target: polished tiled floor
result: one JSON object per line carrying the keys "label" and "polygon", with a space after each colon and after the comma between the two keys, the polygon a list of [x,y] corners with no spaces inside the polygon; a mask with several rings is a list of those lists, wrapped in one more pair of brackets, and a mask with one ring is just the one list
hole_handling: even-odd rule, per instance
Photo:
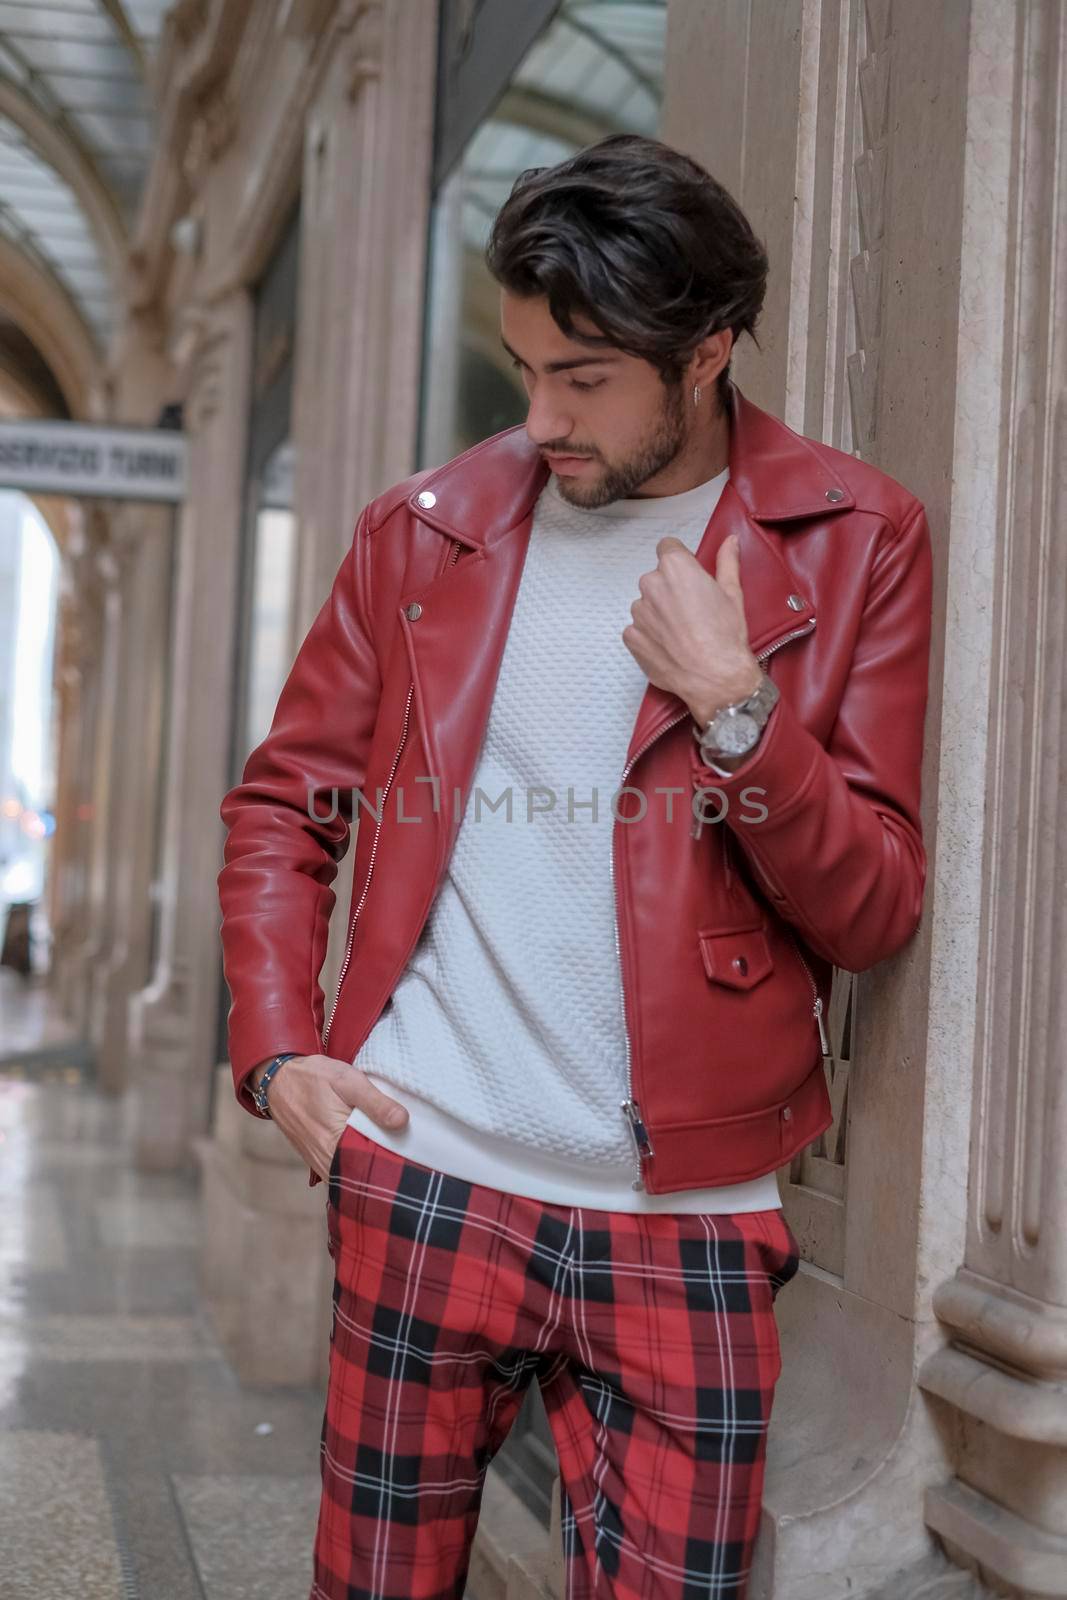
{"label": "polished tiled floor", "polygon": [[[128,1117],[123,1102],[99,1094],[74,1066],[64,1066],[53,1037],[48,1058],[0,1059],[0,1600],[306,1600],[319,1487],[318,1444],[324,1394],[319,1390],[255,1390],[239,1384],[215,1339],[198,1293],[198,1186],[195,1171],[163,1175],[137,1172],[126,1155]],[[0,1016],[31,1034],[4,972]]]}

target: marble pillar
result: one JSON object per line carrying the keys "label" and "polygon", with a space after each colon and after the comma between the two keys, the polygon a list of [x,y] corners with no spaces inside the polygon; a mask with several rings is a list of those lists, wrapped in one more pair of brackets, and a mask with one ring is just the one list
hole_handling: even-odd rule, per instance
{"label": "marble pillar", "polygon": [[[970,1584],[924,1509],[953,1470],[953,1445],[918,1380],[946,1340],[932,1295],[963,1256],[970,1158],[973,1067],[965,1042],[974,1004],[977,889],[972,872],[984,827],[981,787],[987,732],[979,707],[988,642],[988,603],[979,598],[997,534],[958,469],[959,436],[981,400],[961,352],[970,336],[961,257],[970,184],[979,183],[967,130],[982,114],[970,4],[936,9],[907,0],[752,0],[743,6],[669,7],[665,138],[698,157],[737,197],[768,249],[771,270],[758,350],[743,339],[733,360],[741,387],[791,425],[883,468],[924,500],[935,546],[934,636],[923,782],[923,819],[929,866],[924,922],[904,952],[867,973],[835,973],[829,1078],[835,1123],[780,1175],[784,1204],[804,1251],[801,1271],[777,1303],[784,1362],[772,1419],[762,1527],[751,1580],[751,1600],[840,1600],[854,1595],[942,1596]],[[982,243],[995,254],[1007,244],[995,190]],[[967,718],[960,727],[943,715],[941,684]]]}
{"label": "marble pillar", "polygon": [[[412,472],[417,417],[435,62],[435,6],[404,1],[388,7],[352,6],[341,12],[328,62],[307,102],[292,111],[305,118],[301,181],[301,231],[294,397],[295,508],[299,529],[291,621],[293,655],[322,604],[348,547],[360,510],[375,493]],[[237,1107],[228,1065],[219,1067],[212,1136],[196,1146],[205,1180],[204,1285],[213,1316],[240,1371],[266,1382],[307,1383],[310,1373],[325,1378],[324,1310],[328,1310],[333,1269],[326,1248],[323,1188],[308,1189],[306,1167],[276,1128]],[[336,979],[345,940],[352,856],[351,847],[334,881],[336,908],[321,981],[327,990]],[[235,219],[247,231],[267,212],[271,162],[263,154],[272,135],[268,127],[257,142],[259,183],[247,183]],[[313,39],[312,19],[290,21],[290,38],[306,43]],[[270,1304],[270,1316],[253,1313]]]}
{"label": "marble pillar", "polygon": [[87,1030],[90,977],[96,944],[93,894],[100,881],[100,854],[104,847],[98,806],[107,789],[99,733],[107,721],[107,557],[101,565],[102,518],[83,506],[71,507],[67,542],[62,554],[60,600],[57,623],[61,649],[63,693],[57,783],[57,822],[51,871],[58,890],[53,901],[52,985],[64,1014],[83,1032]]}
{"label": "marble pillar", "polygon": [[172,529],[177,514],[173,507],[133,504],[117,510],[111,535],[120,571],[116,620],[117,677],[116,708],[108,757],[112,773],[104,913],[99,952],[91,977],[89,1029],[97,1064],[97,1082],[106,1091],[121,1092],[129,1082],[131,1066],[128,1050],[130,996],[142,989],[148,979],[156,894],[155,875],[162,760],[169,630]]}
{"label": "marble pillar", "polygon": [[221,829],[217,808],[228,785],[231,690],[251,342],[252,312],[248,291],[235,290],[209,306],[190,309],[185,425],[188,438],[187,495],[178,519],[164,808],[159,950],[149,983],[130,999],[130,1049],[135,1062],[137,1160],[144,1166],[165,1168],[187,1164],[192,1154],[192,1140],[208,1127],[220,988],[220,961],[216,880]]}
{"label": "marble pillar", "polygon": [[970,798],[978,827],[965,852],[973,896],[963,934],[973,966],[972,1014],[957,1038],[974,1071],[964,1249],[956,1270],[934,1282],[933,1305],[947,1340],[922,1366],[919,1382],[943,1432],[953,1472],[924,1492],[925,1518],[954,1559],[998,1593],[1024,1598],[1067,1597],[1067,1097],[1064,1092],[1064,1039],[1067,1032],[1067,846],[1062,835],[1067,687],[1067,552],[1062,531],[1067,454],[1067,276],[1063,228],[1048,225],[1064,211],[1067,165],[1061,130],[1067,49],[1067,19],[1061,6],[1045,2],[1010,8],[974,0],[967,133],[968,183],[962,258],[961,381],[969,400],[960,415],[958,466],[969,523],[989,534],[979,563],[960,563],[955,622],[971,679],[976,655],[983,668],[962,737],[977,745]]}

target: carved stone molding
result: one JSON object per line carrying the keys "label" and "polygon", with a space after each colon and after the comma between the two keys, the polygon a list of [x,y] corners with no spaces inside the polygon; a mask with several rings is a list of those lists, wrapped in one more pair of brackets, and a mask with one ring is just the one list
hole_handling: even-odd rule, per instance
{"label": "carved stone molding", "polygon": [[383,21],[380,0],[365,0],[354,8],[345,39],[345,82],[349,98],[355,98],[366,83],[380,77],[382,69],[383,37]]}
{"label": "carved stone molding", "polygon": [[862,149],[852,168],[858,214],[860,249],[850,262],[850,280],[856,328],[856,348],[847,360],[854,448],[862,455],[870,453],[875,438],[883,292],[889,90],[892,57],[891,0],[865,0],[866,54],[857,67]]}
{"label": "carved stone molding", "polygon": [[222,156],[231,145],[236,135],[239,117],[237,104],[227,85],[219,84],[203,101],[198,113],[192,123],[182,158],[182,172],[194,191],[201,186],[208,168]]}
{"label": "carved stone molding", "polygon": [[224,381],[230,330],[226,325],[215,322],[209,311],[202,307],[192,307],[187,310],[182,331],[181,353],[186,375],[186,393],[183,410],[183,418],[186,431],[191,436],[201,432],[217,413]]}
{"label": "carved stone molding", "polygon": [[939,1319],[952,1330],[955,1345],[980,1350],[997,1361],[1042,1383],[1067,1384],[1067,1307],[1036,1300],[1004,1284],[994,1283],[963,1267],[955,1277],[937,1288],[932,1304]]}

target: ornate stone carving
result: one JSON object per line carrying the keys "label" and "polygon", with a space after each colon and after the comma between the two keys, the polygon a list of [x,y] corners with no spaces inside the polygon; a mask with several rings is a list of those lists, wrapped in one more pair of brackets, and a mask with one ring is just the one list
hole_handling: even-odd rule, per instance
{"label": "ornate stone carving", "polygon": [[196,341],[191,353],[189,368],[188,390],[184,406],[184,419],[187,432],[192,435],[200,432],[216,414],[225,377],[224,366],[229,333],[225,327],[213,326],[207,314],[202,314],[195,324]]}
{"label": "ornate stone carving", "polygon": [[239,115],[236,103],[227,86],[219,86],[202,100],[199,111],[193,121],[182,157],[182,171],[194,190],[201,185],[207,168],[221,157],[235,137]]}

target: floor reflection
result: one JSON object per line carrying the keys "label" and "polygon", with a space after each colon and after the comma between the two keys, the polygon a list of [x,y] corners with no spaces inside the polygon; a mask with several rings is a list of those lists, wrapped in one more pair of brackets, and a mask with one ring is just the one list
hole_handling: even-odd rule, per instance
{"label": "floor reflection", "polygon": [[3,1600],[271,1600],[303,1600],[310,1586],[310,1554],[318,1502],[318,1442],[324,1396],[320,1390],[254,1390],[240,1386],[215,1337],[198,1290],[200,1208],[196,1174],[139,1173],[128,1159],[128,1102],[100,1093],[82,1069],[76,1038],[50,1015],[44,993],[14,994],[5,980],[0,995],[5,1050],[20,1047],[0,1060],[0,1539]]}

